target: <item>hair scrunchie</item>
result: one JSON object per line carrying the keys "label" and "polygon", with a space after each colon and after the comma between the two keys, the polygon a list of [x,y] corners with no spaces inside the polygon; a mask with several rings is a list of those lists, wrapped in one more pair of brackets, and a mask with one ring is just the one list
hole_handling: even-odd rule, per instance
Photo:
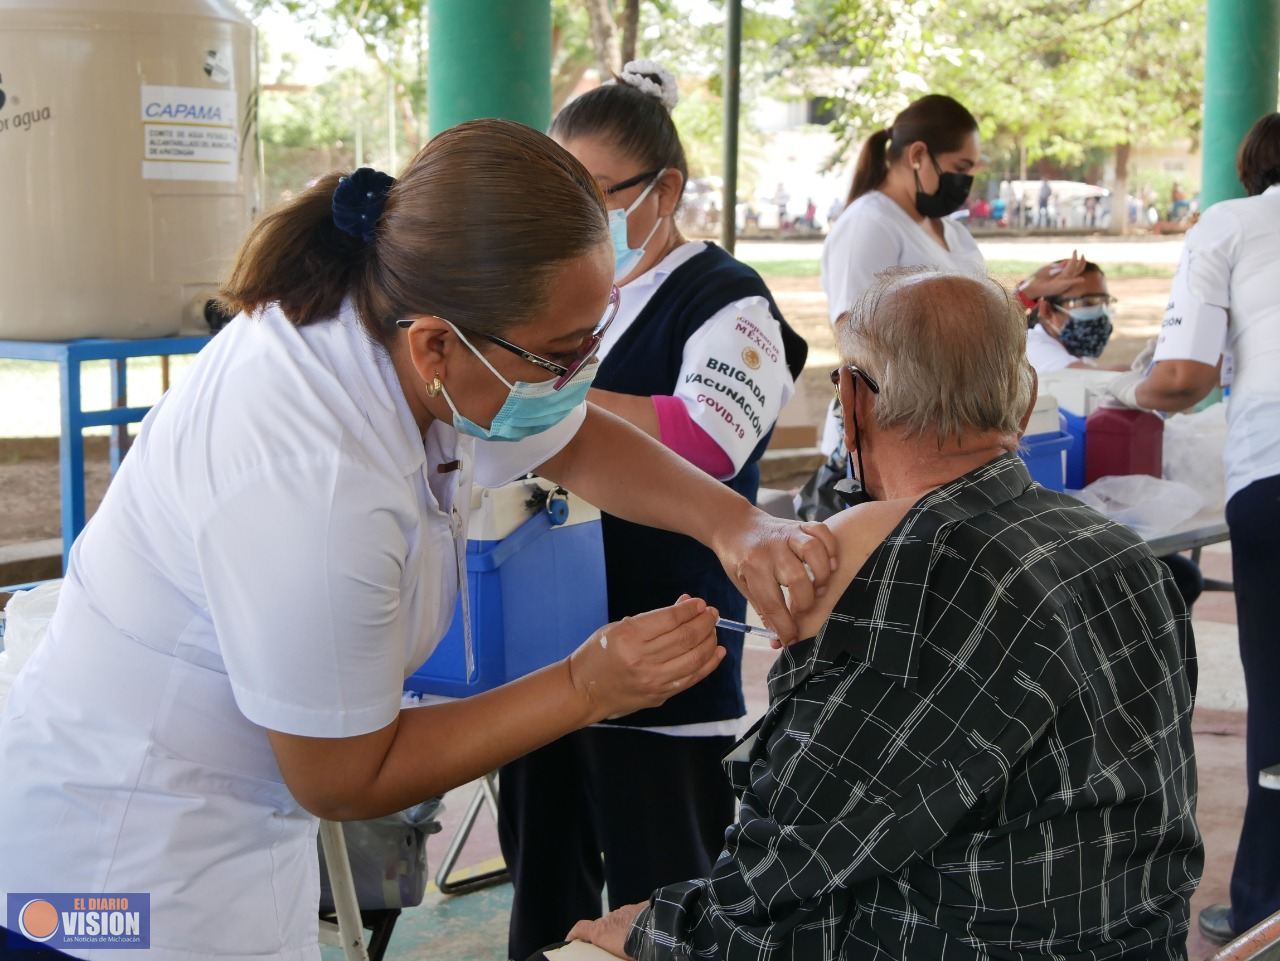
{"label": "hair scrunchie", "polygon": [[620,82],[633,87],[658,100],[670,111],[674,109],[679,100],[676,79],[672,73],[652,60],[634,60],[626,63],[618,77]]}
{"label": "hair scrunchie", "polygon": [[334,223],[340,230],[367,245],[373,242],[377,223],[381,216],[389,190],[395,184],[395,179],[389,175],[369,167],[362,167],[351,174],[340,178],[332,198],[332,216]]}

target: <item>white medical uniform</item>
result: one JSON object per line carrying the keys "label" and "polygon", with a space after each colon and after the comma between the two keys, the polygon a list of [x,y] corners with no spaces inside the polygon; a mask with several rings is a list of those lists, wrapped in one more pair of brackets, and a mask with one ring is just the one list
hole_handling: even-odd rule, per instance
{"label": "white medical uniform", "polygon": [[1074,356],[1055,338],[1038,323],[1027,331],[1027,356],[1029,362],[1039,375],[1050,373],[1066,369],[1080,360]]}
{"label": "white medical uniform", "polygon": [[[947,246],[942,245],[928,222],[917,222],[893,200],[879,190],[871,190],[859,197],[842,213],[824,242],[821,258],[821,282],[827,299],[829,319],[833,324],[840,314],[852,308],[873,283],[878,273],[891,268],[921,266],[981,278],[986,276],[986,264],[978,245],[964,226],[949,218],[940,219]],[[825,425],[820,445],[824,454],[833,453],[841,436],[840,418],[834,408]]]}
{"label": "white medical uniform", "polygon": [[490,486],[508,482],[562,449],[583,421],[585,406],[554,430],[517,444],[479,443],[435,422],[423,442],[385,350],[373,344],[349,306],[334,320],[295,329],[276,308],[236,320],[203,351],[186,378],[150,414],[99,510],[77,541],[52,627],[13,689],[0,725],[0,911],[7,892],[137,892],[151,895],[151,949],[86,952],[113,961],[316,960],[318,885],[315,818],[300,808],[281,777],[265,729],[315,737],[352,737],[384,728],[400,710],[402,682],[431,652],[453,617],[471,480]]}
{"label": "white medical uniform", "polygon": [[1280,184],[1257,196],[1223,201],[1211,206],[1188,233],[1152,362],[1189,359],[1214,366],[1223,358],[1223,382],[1231,388],[1227,404],[1228,437],[1225,447],[1226,499],[1258,480],[1280,474]]}

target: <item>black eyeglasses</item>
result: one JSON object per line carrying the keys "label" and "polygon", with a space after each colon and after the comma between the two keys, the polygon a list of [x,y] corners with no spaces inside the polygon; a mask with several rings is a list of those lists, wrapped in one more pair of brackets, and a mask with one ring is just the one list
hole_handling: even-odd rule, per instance
{"label": "black eyeglasses", "polygon": [[655,177],[663,171],[659,170],[654,170],[652,171],[639,174],[603,189],[603,192],[607,195],[611,195],[622,191],[645,182]]}
{"label": "black eyeglasses", "polygon": [[848,369],[855,380],[861,379],[872,393],[879,395],[880,387],[877,381],[865,371],[855,365],[849,364],[835,368],[830,373],[830,381],[837,390],[837,397],[841,370]]}
{"label": "black eyeglasses", "polygon": [[[620,290],[613,285],[605,314],[600,324],[580,344],[567,364],[560,364],[518,346],[498,336],[486,334],[477,335],[556,376],[553,390],[559,391],[598,353],[604,336],[617,315],[620,304]],[[412,326],[415,321],[402,319],[396,322],[401,328]]]}

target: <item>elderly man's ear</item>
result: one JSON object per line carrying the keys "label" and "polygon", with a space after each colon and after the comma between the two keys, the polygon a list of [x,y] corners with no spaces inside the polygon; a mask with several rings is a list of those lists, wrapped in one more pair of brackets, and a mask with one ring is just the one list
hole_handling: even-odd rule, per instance
{"label": "elderly man's ear", "polygon": [[1029,402],[1025,411],[1021,418],[1019,426],[1019,437],[1026,433],[1025,432],[1034,410],[1038,396],[1038,375],[1034,367],[1028,365],[1031,376],[1031,388]]}
{"label": "elderly man's ear", "polygon": [[[856,396],[853,384],[853,377],[842,372],[838,389],[846,449],[851,451],[855,448],[854,440],[853,405]],[[859,422],[862,423],[862,412],[859,412]]]}

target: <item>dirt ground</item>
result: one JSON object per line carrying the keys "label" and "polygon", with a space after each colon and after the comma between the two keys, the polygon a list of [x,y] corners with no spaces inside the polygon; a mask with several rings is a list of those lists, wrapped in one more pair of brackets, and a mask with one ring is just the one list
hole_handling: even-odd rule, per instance
{"label": "dirt ground", "polygon": [[[56,441],[0,439],[0,546],[60,536],[60,511]],[[1168,279],[1117,279],[1111,282],[1111,292],[1118,298],[1116,331],[1101,361],[1108,364],[1128,364],[1148,339],[1157,333],[1169,290]],[[790,324],[811,343],[810,363],[829,366],[835,347],[826,317],[825,301],[817,277],[799,278],[769,278],[769,284]],[[87,509],[90,515],[103,496],[109,479],[106,438],[90,438],[86,452],[86,483]],[[1020,278],[999,278],[1011,284]]]}

